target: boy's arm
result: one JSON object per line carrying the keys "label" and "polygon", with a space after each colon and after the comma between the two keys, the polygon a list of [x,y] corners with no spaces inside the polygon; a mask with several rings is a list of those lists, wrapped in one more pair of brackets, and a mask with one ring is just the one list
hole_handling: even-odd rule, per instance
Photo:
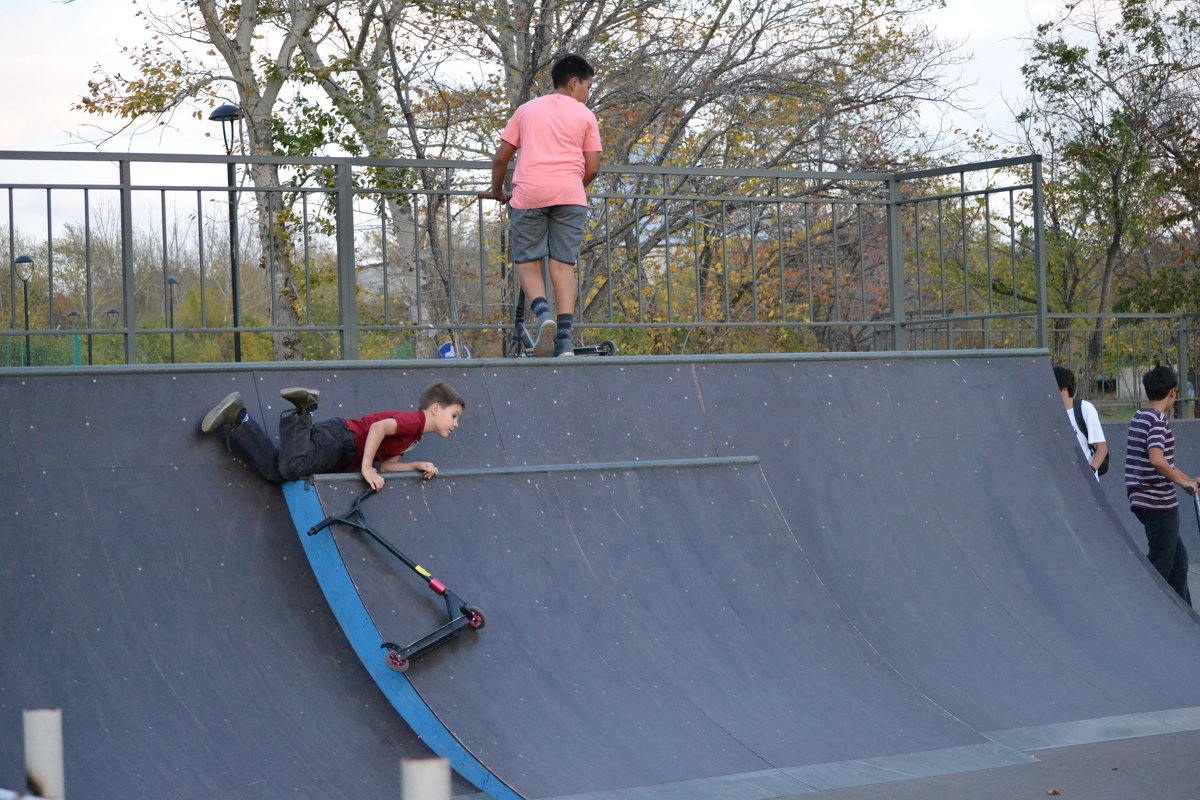
{"label": "boy's arm", "polygon": [[509,201],[509,197],[504,190],[504,182],[508,172],[510,162],[517,149],[507,141],[501,140],[501,143],[494,157],[492,167],[492,181],[490,191],[479,193],[478,197],[482,199],[493,199],[505,204]]}
{"label": "boy's arm", "polygon": [[1194,494],[1200,486],[1197,481],[1191,478],[1168,462],[1163,449],[1156,446],[1149,447],[1148,455],[1151,465],[1163,476],[1185,489],[1190,494]]}
{"label": "boy's arm", "polygon": [[438,468],[431,462],[426,461],[408,462],[401,462],[399,455],[380,463],[380,470],[383,472],[395,472],[416,471],[421,472],[425,479],[430,479],[438,474]]}
{"label": "boy's arm", "polygon": [[380,445],[385,437],[397,433],[398,427],[396,420],[391,417],[374,422],[369,428],[365,442],[360,471],[365,481],[375,490],[383,489],[384,480],[374,466],[374,461]]}
{"label": "boy's arm", "polygon": [[1094,472],[1099,470],[1100,466],[1109,452],[1107,443],[1103,441],[1093,443],[1095,449],[1090,466]]}
{"label": "boy's arm", "polygon": [[598,176],[601,157],[601,152],[588,152],[584,152],[585,173],[583,179],[583,184],[586,188]]}

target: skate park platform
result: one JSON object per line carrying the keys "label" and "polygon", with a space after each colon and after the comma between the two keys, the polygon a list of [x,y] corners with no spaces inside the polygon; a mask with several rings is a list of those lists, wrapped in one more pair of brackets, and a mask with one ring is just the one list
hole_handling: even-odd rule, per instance
{"label": "skate park platform", "polygon": [[[1043,352],[604,360],[308,365],[5,373],[0,384],[7,420],[1,445],[5,613],[0,632],[0,786],[21,786],[20,709],[48,705],[64,708],[68,784],[93,797],[354,797],[395,794],[399,759],[442,751],[494,797],[650,800],[682,798],[871,797],[973,781],[980,793],[1064,764],[1052,787],[1067,793],[1087,761],[1195,744],[1200,726],[1200,626],[1153,572],[1101,487],[1086,479]],[[195,426],[212,403],[235,388],[273,429],[283,386],[309,385],[322,390],[321,417],[407,407],[430,381],[450,381],[472,404],[453,438],[424,440],[413,454],[444,470],[433,482],[397,475],[363,505],[374,526],[487,614],[487,624],[416,660],[408,672],[379,678],[383,652],[350,636],[319,583],[324,572],[350,579],[368,637],[406,641],[438,622],[436,597],[355,532],[336,528],[304,541],[279,488],[264,484]],[[364,488],[356,477],[325,476],[294,487],[336,515]],[[1167,762],[1145,794],[1191,780]],[[397,685],[425,707],[396,712]],[[337,558],[311,563],[304,548],[316,541]],[[459,776],[455,794],[479,795]]]}

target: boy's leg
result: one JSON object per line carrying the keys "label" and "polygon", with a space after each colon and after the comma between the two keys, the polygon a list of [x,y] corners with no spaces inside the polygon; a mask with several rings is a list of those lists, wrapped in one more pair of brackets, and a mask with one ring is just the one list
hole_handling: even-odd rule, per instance
{"label": "boy's leg", "polygon": [[314,423],[310,414],[290,410],[282,413],[280,419],[279,473],[284,480],[295,480],[315,474],[343,470],[354,457],[354,438],[342,418],[333,418]]}
{"label": "boy's leg", "polygon": [[535,342],[533,355],[543,357],[550,355],[557,331],[556,324],[545,298],[545,285],[542,275],[542,260],[548,253],[547,236],[550,208],[518,209],[510,207],[512,257],[522,290],[530,301],[531,310],[537,318],[538,333]]}
{"label": "boy's leg", "polygon": [[553,352],[555,356],[574,356],[572,333],[574,310],[578,292],[574,264],[568,264],[552,258],[549,260],[551,281],[555,291],[556,329]]}
{"label": "boy's leg", "polygon": [[1187,584],[1186,559],[1186,551],[1184,551],[1184,566],[1181,572],[1177,566],[1177,554],[1182,545],[1179,538],[1179,513],[1177,509],[1159,511],[1140,508],[1135,508],[1134,513],[1144,525],[1148,546],[1147,558],[1155,568],[1176,592],[1183,598],[1190,601],[1190,595]]}
{"label": "boy's leg", "polygon": [[278,450],[271,439],[257,422],[251,418],[247,418],[235,425],[229,430],[228,439],[231,450],[240,458],[248,463],[265,480],[275,483],[280,483],[284,480],[278,468]]}
{"label": "boy's leg", "polygon": [[530,307],[537,320],[537,334],[534,338],[533,356],[541,358],[549,356],[553,348],[557,332],[556,322],[545,298],[545,285],[541,275],[542,261],[526,262],[516,266],[519,281],[526,296],[531,298]]}
{"label": "boy's leg", "polygon": [[578,292],[575,268],[587,218],[587,206],[561,205],[551,207],[550,220],[547,238],[550,277],[555,291],[555,303],[557,331],[554,352],[555,356],[574,355],[572,337],[573,318]]}
{"label": "boy's leg", "polygon": [[261,427],[249,417],[240,393],[234,391],[224,398],[205,415],[200,425],[200,430],[207,435],[223,427],[228,427],[226,438],[230,449],[235,455],[248,463],[265,480],[277,483],[282,482],[277,467],[277,448]]}
{"label": "boy's leg", "polygon": [[1188,583],[1188,556],[1183,540],[1178,538],[1174,562],[1167,578],[1169,584],[1190,607],[1191,604],[1190,589]]}

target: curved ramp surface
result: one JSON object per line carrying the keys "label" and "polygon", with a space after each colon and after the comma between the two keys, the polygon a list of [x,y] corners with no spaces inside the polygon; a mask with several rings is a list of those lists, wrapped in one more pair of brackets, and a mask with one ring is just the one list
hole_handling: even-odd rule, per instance
{"label": "curved ramp surface", "polygon": [[[62,705],[67,725],[68,782],[95,797],[354,797],[394,793],[398,758],[429,753],[358,659],[375,655],[349,643],[320,592],[277,488],[263,485],[213,440],[193,434],[199,415],[234,387],[272,427],[282,385],[311,385],[323,391],[320,414],[348,416],[409,404],[429,381],[448,380],[473,404],[454,438],[424,440],[416,454],[444,469],[432,483],[398,476],[364,506],[373,524],[488,616],[488,625],[420,659],[402,679],[425,707],[413,722],[437,749],[436,726],[498,783],[528,798],[635,800],[763,798],[1026,762],[1037,749],[1200,727],[1200,628],[1138,555],[1116,512],[1081,468],[1044,353],[851,358],[577,359],[567,364],[476,362],[163,371],[9,375],[0,384],[7,420],[0,446],[4,612],[0,635],[0,785],[20,785],[20,708]],[[403,642],[440,621],[435,597],[370,544],[342,529],[328,535],[376,635]],[[362,483],[324,477],[315,484],[326,513],[342,513]]]}
{"label": "curved ramp surface", "polygon": [[[488,623],[416,661],[407,676],[436,715],[490,769],[524,797],[539,798],[690,782],[692,797],[780,796],[814,789],[796,767],[875,755],[971,746],[978,764],[993,766],[1025,760],[1018,753],[999,750],[918,694],[863,642],[807,567],[795,536],[781,515],[759,466],[709,464],[702,460],[682,466],[578,467],[570,471],[452,474],[427,485],[395,481],[363,504],[369,519],[400,523],[390,541],[487,614]],[[377,628],[392,641],[411,642],[444,622],[440,604],[410,572],[368,537],[344,527],[331,534]],[[334,480],[317,483],[326,510],[350,505],[360,482]],[[370,657],[383,662],[377,642]]]}
{"label": "curved ramp surface", "polygon": [[[504,782],[528,798],[772,797],[879,781],[1020,763],[1025,751],[1200,727],[1200,628],[1139,560],[1111,507],[1072,459],[1073,443],[1043,355],[957,357],[586,362],[532,372],[481,364],[453,379],[488,401],[464,426],[463,456],[447,446],[443,465],[474,463],[426,485],[401,476],[370,502],[375,525],[395,531],[395,543],[488,613],[489,626],[420,660],[407,675],[433,715]],[[404,642],[437,625],[439,605],[373,544],[343,530],[332,534],[380,637]],[[342,512],[362,486],[356,479],[321,478],[318,487],[326,513]],[[650,457],[693,461],[691,467],[628,466]],[[755,457],[759,467],[716,465],[730,457]]]}

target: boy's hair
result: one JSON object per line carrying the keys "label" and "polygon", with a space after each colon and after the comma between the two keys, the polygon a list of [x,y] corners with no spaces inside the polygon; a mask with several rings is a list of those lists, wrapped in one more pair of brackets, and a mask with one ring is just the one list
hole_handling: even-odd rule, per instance
{"label": "boy's hair", "polygon": [[465,401],[454,388],[443,382],[436,382],[427,387],[422,393],[419,399],[419,408],[424,411],[436,403],[444,407],[452,405],[459,405],[465,411],[467,406]]}
{"label": "boy's hair", "polygon": [[1069,397],[1074,397],[1076,390],[1076,379],[1073,372],[1068,368],[1060,366],[1055,366],[1053,370],[1059,390],[1067,389]]}
{"label": "boy's hair", "polygon": [[1164,399],[1172,389],[1177,387],[1178,383],[1175,373],[1170,367],[1157,365],[1142,376],[1142,381],[1147,397],[1151,401],[1156,401]]}
{"label": "boy's hair", "polygon": [[586,80],[594,77],[595,72],[591,65],[582,57],[576,54],[566,54],[553,64],[551,71],[552,82],[555,89],[563,88],[568,84],[571,78],[577,78],[581,80]]}

